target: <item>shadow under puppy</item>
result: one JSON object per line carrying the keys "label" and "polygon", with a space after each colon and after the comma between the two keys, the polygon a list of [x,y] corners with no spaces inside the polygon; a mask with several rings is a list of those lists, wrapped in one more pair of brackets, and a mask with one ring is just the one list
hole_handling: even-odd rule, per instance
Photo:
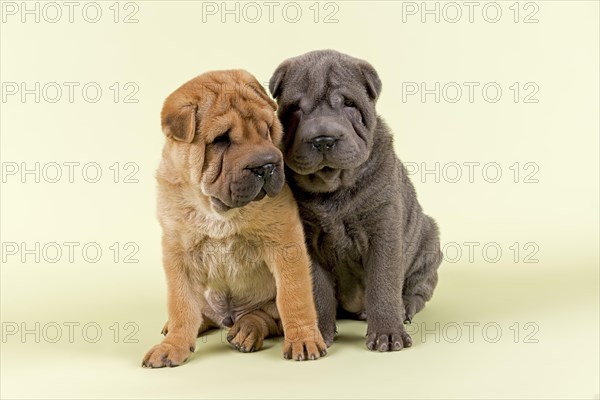
{"label": "shadow under puppy", "polygon": [[413,344],[404,327],[431,297],[438,279],[437,270],[441,260],[438,229],[433,219],[423,213],[412,184],[403,165],[394,152],[390,130],[376,113],[375,104],[383,87],[377,73],[369,63],[332,50],[311,52],[285,61],[274,71],[269,87],[279,106],[278,113],[284,128],[284,156],[290,185],[299,204],[313,266],[314,289],[320,329],[328,346],[334,340],[336,312],[338,308],[368,322],[366,347],[378,351],[399,350]]}
{"label": "shadow under puppy", "polygon": [[279,147],[283,131],[275,113],[276,105],[253,76],[244,70],[206,72],[184,84],[166,99],[162,112],[162,127],[167,139],[157,173],[158,187],[158,215],[162,230],[163,263],[168,285],[168,321],[163,330],[165,338],[145,355],[142,365],[146,367],[176,366],[184,362],[194,350],[197,336],[211,327],[230,327],[227,340],[242,353],[259,350],[266,336],[285,334],[284,356],[295,360],[316,359],[326,354],[326,346],[318,329],[311,287],[310,266],[297,206],[284,179],[282,155]]}

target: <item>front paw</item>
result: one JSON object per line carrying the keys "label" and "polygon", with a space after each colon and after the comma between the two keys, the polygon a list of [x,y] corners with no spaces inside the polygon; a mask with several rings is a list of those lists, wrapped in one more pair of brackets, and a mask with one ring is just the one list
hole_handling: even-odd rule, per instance
{"label": "front paw", "polygon": [[367,334],[366,345],[369,350],[382,352],[393,351],[398,351],[412,346],[412,340],[409,334],[405,330],[403,326],[399,329],[369,329]]}
{"label": "front paw", "polygon": [[320,330],[323,339],[325,343],[327,348],[328,348],[333,344],[335,335],[337,332],[337,327],[334,322],[334,324],[325,328],[321,327]]}
{"label": "front paw", "polygon": [[146,354],[142,363],[142,367],[150,368],[175,367],[185,362],[194,349],[193,345],[181,345],[169,342],[165,339],[163,342],[151,348]]}
{"label": "front paw", "polygon": [[305,330],[302,335],[295,337],[286,335],[284,343],[283,355],[285,359],[290,359],[298,361],[311,360],[315,360],[326,355],[327,353],[327,345],[317,327]]}

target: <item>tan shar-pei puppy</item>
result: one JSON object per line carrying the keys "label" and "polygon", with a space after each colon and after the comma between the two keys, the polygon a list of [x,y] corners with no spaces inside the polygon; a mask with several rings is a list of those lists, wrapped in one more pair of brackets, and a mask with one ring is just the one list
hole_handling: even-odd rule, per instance
{"label": "tan shar-pei puppy", "polygon": [[249,352],[260,350],[265,337],[284,334],[284,357],[299,360],[316,359],[326,354],[326,346],[319,331],[312,295],[310,268],[297,206],[285,181],[281,151],[282,129],[275,113],[276,105],[253,76],[244,70],[208,72],[184,84],[166,99],[162,112],[162,128],[167,138],[157,173],[158,187],[158,215],[162,229],[163,262],[168,286],[168,321],[163,330],[165,338],[145,355],[142,365],[146,367],[178,366],[195,350],[196,337],[210,328],[229,327],[228,340],[238,351]]}

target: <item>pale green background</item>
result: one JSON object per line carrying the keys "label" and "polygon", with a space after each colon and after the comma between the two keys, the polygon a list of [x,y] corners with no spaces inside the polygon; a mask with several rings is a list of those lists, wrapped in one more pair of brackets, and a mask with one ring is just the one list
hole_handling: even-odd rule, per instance
{"label": "pale green background", "polygon": [[[276,12],[274,23],[220,22],[216,16],[203,23],[201,2],[141,1],[136,24],[112,23],[111,2],[101,3],[104,17],[96,24],[86,23],[76,9],[75,22],[22,22],[11,16],[1,27],[1,81],[6,82],[98,82],[105,92],[98,104],[85,103],[77,90],[75,103],[22,102],[15,96],[0,104],[2,162],[98,162],[104,170],[100,183],[85,183],[78,174],[74,183],[23,183],[11,176],[1,188],[2,242],[68,242],[99,242],[104,252],[100,263],[86,263],[77,252],[75,262],[23,262],[11,255],[1,267],[1,322],[22,324],[80,323],[70,344],[66,326],[58,343],[9,335],[1,346],[1,394],[3,398],[186,398],[203,397],[238,398],[309,397],[338,398],[599,398],[598,239],[598,1],[540,1],[535,24],[514,23],[510,2],[499,2],[504,16],[495,24],[485,22],[478,7],[473,24],[464,19],[457,23],[420,22],[418,14],[402,23],[402,2],[338,2],[337,24],[314,23],[310,2],[299,2],[304,14],[297,24],[288,23]],[[459,243],[464,253],[457,263],[443,262],[436,296],[414,321],[414,348],[394,354],[372,354],[364,348],[365,323],[342,321],[339,338],[327,357],[317,362],[297,363],[282,360],[280,341],[268,341],[266,350],[253,354],[238,354],[222,342],[218,331],[199,344],[189,363],[177,369],[147,370],[139,367],[143,353],[161,339],[159,332],[166,318],[165,285],[160,260],[160,230],[155,218],[155,185],[153,179],[163,141],[158,118],[163,99],[180,84],[203,71],[244,67],[265,83],[281,60],[307,51],[331,47],[371,61],[384,83],[378,109],[394,131],[396,150],[403,161],[421,163],[497,162],[502,168],[503,178],[495,185],[482,179],[480,166],[472,184],[465,175],[459,183],[413,177],[423,208],[440,223],[443,244]],[[417,96],[402,102],[402,82],[498,82],[504,91],[500,102],[486,103],[478,91],[474,102],[420,102]],[[113,103],[109,85],[134,81],[139,87],[138,104]],[[110,244],[137,242],[139,264],[113,263]],[[139,164],[138,183],[113,183],[110,167],[114,162]],[[538,104],[513,103],[510,84],[536,82]],[[514,183],[510,166],[517,162],[538,164],[537,183]],[[103,335],[97,343],[86,343],[80,329],[87,322],[99,323]],[[484,260],[480,249],[487,242],[497,242],[504,252],[495,264]],[[497,343],[486,341],[481,326],[495,322],[503,331]],[[523,263],[526,242],[536,242],[538,263]],[[124,343],[124,323],[137,324],[136,343]],[[537,326],[536,343],[525,343],[528,321]],[[516,263],[509,247],[516,241],[522,247]],[[480,242],[471,261],[465,242]],[[422,327],[433,331],[439,322],[439,340],[432,334],[422,337]],[[466,323],[479,323],[470,342]],[[115,344],[111,325],[120,323],[120,336]],[[462,336],[453,342],[455,323],[462,327]],[[515,323],[519,323],[519,339],[514,338]]]}

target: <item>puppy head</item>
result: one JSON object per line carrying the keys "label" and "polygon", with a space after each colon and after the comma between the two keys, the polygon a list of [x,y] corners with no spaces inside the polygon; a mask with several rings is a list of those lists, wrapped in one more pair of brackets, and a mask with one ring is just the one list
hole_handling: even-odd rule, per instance
{"label": "puppy head", "polygon": [[161,114],[163,132],[168,138],[165,148],[165,154],[181,180],[199,188],[202,194],[209,198],[213,211],[223,213],[233,208],[242,207],[252,201],[259,201],[266,195],[273,197],[278,194],[284,184],[283,157],[278,147],[281,143],[282,131],[281,126],[275,114],[276,106],[256,79],[245,70],[208,72],[195,78],[181,86],[166,99]]}
{"label": "puppy head", "polygon": [[278,67],[271,78],[269,87],[279,106],[279,116],[284,128],[284,161],[294,173],[295,182],[305,190],[315,192],[332,192],[343,186],[349,186],[354,183],[359,167],[368,159],[373,145],[373,135],[376,125],[375,103],[381,91],[381,82],[375,70],[369,63],[332,50],[311,52],[285,61]]}

